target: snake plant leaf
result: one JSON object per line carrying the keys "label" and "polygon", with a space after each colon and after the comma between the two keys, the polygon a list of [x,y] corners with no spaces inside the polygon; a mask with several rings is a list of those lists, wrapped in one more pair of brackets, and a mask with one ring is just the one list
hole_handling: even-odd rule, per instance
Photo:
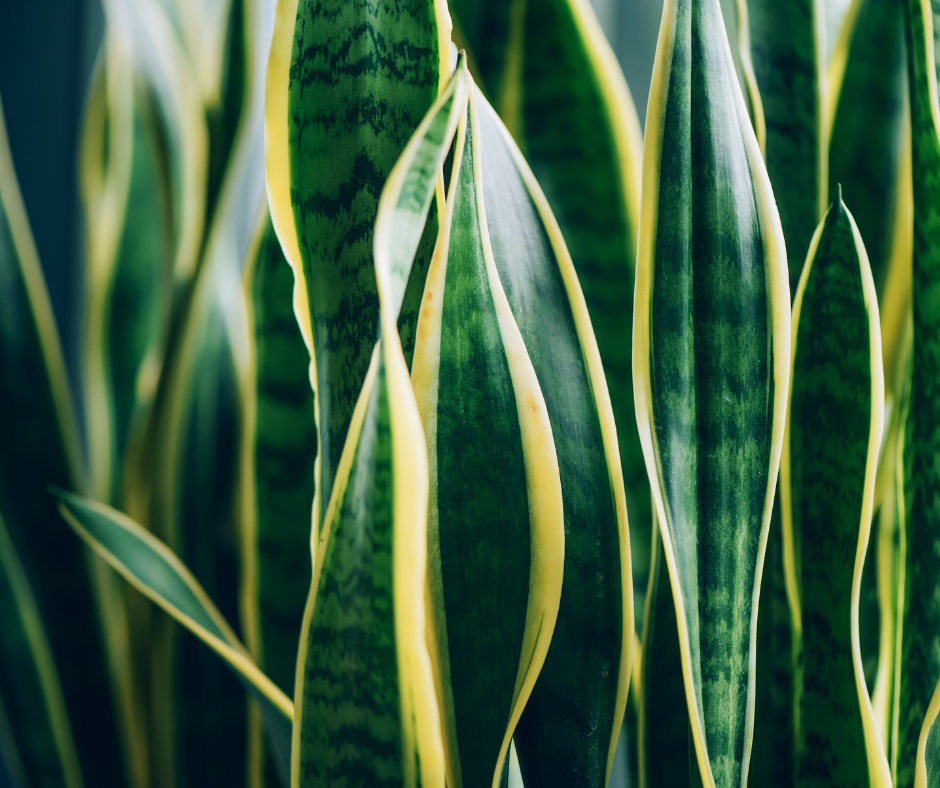
{"label": "snake plant leaf", "polygon": [[211,648],[226,663],[246,689],[258,702],[267,727],[272,749],[286,773],[290,764],[293,709],[291,702],[253,662],[229,625],[191,573],[173,552],[164,544],[126,516],[111,508],[57,488],[53,488],[62,516],[82,540],[135,587]]}
{"label": "snake plant leaf", "polygon": [[683,674],[693,742],[701,779],[706,788],[746,785],[752,740],[757,602],[781,448],[789,372],[790,321],[785,248],[770,184],[735,74],[717,0],[670,0],[664,9],[646,128],[643,201],[634,320],[634,372],[637,418],[679,621]]}
{"label": "snake plant leaf", "polygon": [[515,740],[523,778],[537,785],[573,784],[571,774],[578,774],[577,785],[605,785],[609,777],[630,686],[634,627],[634,612],[631,561],[625,493],[612,408],[585,300],[570,256],[546,198],[518,148],[492,108],[481,97],[482,178],[487,227],[499,276],[541,388],[553,433],[564,505],[565,533],[565,576],[555,633],[544,666],[517,728]]}
{"label": "snake plant leaf", "polygon": [[4,712],[17,722],[9,725],[10,744],[15,749],[25,784],[55,788],[80,788],[84,785],[62,692],[46,633],[35,597],[5,525],[0,516],[0,695],[4,700]]}
{"label": "snake plant leaf", "polygon": [[770,0],[747,0],[747,22],[749,26],[750,56],[759,95],[751,94],[752,101],[759,100],[767,134],[761,144],[778,209],[786,245],[791,296],[795,293],[801,270],[813,233],[829,202],[828,197],[825,79],[824,12],[822,0],[797,0],[781,3]]}
{"label": "snake plant leaf", "polygon": [[382,332],[351,422],[326,518],[315,549],[314,575],[303,623],[297,671],[297,704],[292,781],[295,788],[338,784],[405,786],[444,785],[444,759],[439,712],[426,640],[425,589],[427,557],[428,470],[426,448],[397,323],[434,194],[460,115],[466,108],[469,79],[463,58],[459,57],[454,74],[405,147],[380,196],[374,236],[375,274]]}
{"label": "snake plant leaf", "polygon": [[108,653],[99,636],[99,610],[96,600],[104,567],[94,565],[86,551],[56,528],[56,511],[44,488],[50,482],[77,489],[83,482],[83,468],[65,368],[42,273],[19,190],[0,107],[0,290],[4,295],[0,333],[0,418],[0,511],[39,603],[70,720],[83,722],[72,730],[84,779],[88,785],[120,785],[123,777],[119,730],[112,703],[112,687],[107,673]]}
{"label": "snake plant leaf", "polygon": [[794,302],[791,386],[781,469],[785,562],[795,636],[801,653],[795,689],[796,779],[802,785],[892,785],[887,760],[871,704],[863,670],[859,628],[859,606],[863,572],[871,527],[877,464],[883,431],[884,389],[876,292],[867,256],[857,225],[841,199],[837,198],[814,235]]}
{"label": "snake plant leaf", "polygon": [[674,601],[666,567],[666,560],[660,535],[655,521],[651,540],[653,548],[643,624],[641,662],[640,724],[638,742],[640,788],[677,787],[689,785],[690,768],[696,768],[694,759],[690,762],[688,717],[682,673],[681,654]]}
{"label": "snake plant leaf", "polygon": [[412,374],[415,395],[427,439],[431,491],[428,516],[430,648],[441,711],[449,786],[503,785],[511,737],[543,663],[558,612],[564,557],[562,494],[552,432],[540,387],[496,272],[483,205],[480,119],[474,102],[469,116],[464,102],[447,202],[421,308]]}
{"label": "snake plant leaf", "polygon": [[[311,356],[319,427],[316,523],[322,525],[353,410],[370,362],[378,326],[378,303],[373,272],[371,238],[381,188],[405,145],[450,75],[449,18],[444,0],[407,0],[394,6],[338,0],[279,0],[268,66],[265,114],[266,174],[273,223],[296,275],[295,305]],[[428,260],[419,260],[414,270],[420,289]],[[402,316],[413,334],[417,313]]]}
{"label": "snake plant leaf", "polygon": [[[293,694],[302,618],[311,579],[310,539],[314,490],[314,462],[316,455],[316,429],[312,389],[308,378],[309,357],[292,308],[293,275],[280,247],[264,200],[245,275],[249,330],[253,345],[244,401],[245,408],[242,450],[243,615],[246,639],[257,664],[285,694]],[[264,785],[275,785],[277,776],[268,753],[263,760]],[[260,746],[260,726],[251,734],[259,738],[254,747]]]}
{"label": "snake plant leaf", "polygon": [[912,202],[910,162],[910,114],[906,44],[907,30],[904,0],[855,0],[847,13],[829,68],[829,194],[834,197],[837,183],[841,185],[843,197],[857,222],[868,252],[879,300],[885,375],[889,384],[894,381],[905,316],[910,309],[911,285]]}
{"label": "snake plant leaf", "polygon": [[468,44],[472,72],[525,155],[561,229],[585,299],[601,357],[617,428],[631,530],[633,569],[637,622],[642,618],[642,599],[646,588],[651,512],[649,486],[634,418],[631,343],[635,259],[639,213],[642,136],[634,104],[619,65],[587,0],[552,0],[536,3],[483,0],[451,0],[449,6],[455,20],[455,38]]}
{"label": "snake plant leaf", "polygon": [[918,743],[924,718],[940,673],[940,515],[935,502],[940,485],[940,475],[935,460],[940,439],[940,420],[937,416],[937,382],[940,378],[940,310],[930,296],[940,276],[940,116],[938,109],[933,14],[929,0],[912,0],[909,5],[909,62],[911,120],[914,224],[913,229],[913,344],[911,392],[904,444],[903,478],[905,499],[900,542],[901,588],[898,681],[896,713],[895,785],[901,788],[913,786]]}

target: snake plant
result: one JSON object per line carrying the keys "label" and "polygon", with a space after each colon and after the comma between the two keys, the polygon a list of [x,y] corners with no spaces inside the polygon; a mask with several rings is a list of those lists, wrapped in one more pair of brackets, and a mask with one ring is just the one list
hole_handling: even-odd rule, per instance
{"label": "snake plant", "polygon": [[310,788],[693,788],[940,785],[940,521],[937,516],[940,348],[940,130],[934,0],[854,0],[836,31],[821,0],[664,0],[644,130],[614,52],[588,0],[107,0],[104,39],[88,86],[79,153],[85,272],[81,380],[69,381],[2,114],[0,126],[0,785],[21,788],[175,788],[227,786]]}

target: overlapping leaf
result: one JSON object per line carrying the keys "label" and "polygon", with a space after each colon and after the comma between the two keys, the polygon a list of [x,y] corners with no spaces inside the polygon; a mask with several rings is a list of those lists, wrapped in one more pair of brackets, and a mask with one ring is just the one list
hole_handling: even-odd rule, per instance
{"label": "overlapping leaf", "polygon": [[789,367],[789,307],[785,248],[770,184],[735,74],[717,0],[670,0],[664,11],[647,120],[643,200],[634,324],[634,367],[636,413],[677,610],[684,682],[698,767],[705,787],[746,785],[752,739],[757,601],[781,447]]}
{"label": "overlapping leaf", "polygon": [[[309,357],[292,308],[293,275],[278,242],[265,201],[262,208],[254,242],[246,268],[245,288],[249,307],[249,327],[253,348],[244,402],[245,411],[242,457],[243,598],[246,639],[258,664],[284,693],[293,694],[300,629],[311,578],[310,544],[316,447],[313,395],[309,379]],[[270,757],[264,757],[265,784],[272,785],[276,777]]]}
{"label": "overlapping leaf", "polygon": [[883,427],[884,389],[876,293],[867,255],[854,220],[839,197],[831,207],[813,239],[794,302],[791,386],[781,471],[785,558],[795,631],[802,657],[796,669],[795,706],[795,779],[802,785],[854,785],[891,786],[888,763],[871,705],[863,671],[859,631],[859,602],[872,518],[876,469]]}

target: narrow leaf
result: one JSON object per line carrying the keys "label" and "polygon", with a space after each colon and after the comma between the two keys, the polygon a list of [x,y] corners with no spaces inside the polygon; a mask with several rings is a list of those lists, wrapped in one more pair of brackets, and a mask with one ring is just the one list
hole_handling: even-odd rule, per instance
{"label": "narrow leaf", "polygon": [[[309,378],[309,357],[292,308],[293,276],[274,231],[266,201],[260,214],[256,237],[246,265],[245,286],[249,309],[249,328],[253,349],[244,400],[245,414],[242,450],[243,612],[246,640],[258,665],[285,694],[293,695],[301,625],[312,573],[310,546],[316,449],[313,394]],[[266,753],[263,766],[266,786],[275,784],[274,763]]]}
{"label": "narrow leaf", "polygon": [[76,533],[131,584],[199,638],[224,660],[239,680],[259,703],[268,731],[273,751],[285,772],[289,769],[291,750],[291,726],[293,707],[289,699],[254,664],[228,624],[191,573],[165,545],[124,515],[106,506],[55,488],[61,514]]}
{"label": "narrow leaf", "polygon": [[871,705],[863,671],[859,629],[859,603],[872,517],[876,468],[883,429],[884,391],[876,293],[865,249],[851,214],[838,198],[815,233],[794,302],[791,387],[781,470],[785,556],[795,632],[801,655],[796,670],[796,780],[801,784],[891,786],[888,764]]}
{"label": "narrow leaf", "polygon": [[761,141],[786,243],[791,298],[795,291],[812,235],[828,203],[828,154],[825,119],[825,12],[822,0],[791,0],[781,3],[774,0],[746,0],[753,68],[766,127],[766,139]]}
{"label": "narrow leaf", "polygon": [[13,166],[0,108],[0,290],[4,295],[0,333],[0,491],[0,512],[37,598],[57,667],[83,773],[87,785],[120,785],[124,778],[106,651],[99,635],[99,609],[96,603],[96,585],[103,567],[95,567],[86,551],[60,527],[54,505],[44,489],[49,482],[76,489],[82,484],[83,469],[67,378],[51,308]]}
{"label": "narrow leaf", "polygon": [[[266,173],[273,222],[296,276],[295,305],[314,365],[319,434],[316,522],[323,523],[350,421],[368,368],[378,328],[378,302],[373,272],[370,239],[382,186],[407,141],[434,100],[450,69],[449,22],[443,0],[408,0],[391,7],[340,0],[279,0],[267,75],[266,108]],[[428,261],[422,258],[414,270],[421,280]],[[417,315],[404,316],[413,328]]]}
{"label": "narrow leaf", "polygon": [[897,745],[893,752],[897,788],[909,788],[914,784],[918,742],[925,715],[940,674],[940,515],[936,502],[940,491],[940,471],[936,463],[940,436],[940,305],[931,296],[940,281],[940,116],[938,109],[933,11],[929,0],[911,0],[909,7],[908,59],[911,113],[914,226],[912,383],[903,450],[904,511],[900,538],[901,588],[898,681],[896,707]]}
{"label": "narrow leaf", "polygon": [[669,0],[664,11],[647,120],[642,225],[640,234],[634,326],[634,373],[637,418],[677,611],[684,683],[698,771],[705,786],[744,786],[747,780],[753,729],[757,603],[783,434],[789,366],[789,306],[785,248],[770,185],[735,74],[717,0]]}

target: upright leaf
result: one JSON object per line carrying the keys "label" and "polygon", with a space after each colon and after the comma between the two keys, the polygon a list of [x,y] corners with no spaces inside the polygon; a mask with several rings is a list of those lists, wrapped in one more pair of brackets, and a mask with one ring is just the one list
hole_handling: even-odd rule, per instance
{"label": "upright leaf", "polygon": [[40,266],[17,183],[0,108],[0,291],[4,298],[0,316],[0,494],[0,511],[37,597],[61,683],[84,779],[88,785],[120,785],[125,779],[106,651],[100,636],[97,596],[101,567],[93,565],[86,551],[58,527],[54,503],[45,490],[50,482],[77,489],[84,483],[81,457],[64,364]]}
{"label": "upright leaf", "polygon": [[791,386],[781,470],[785,557],[795,630],[802,658],[796,669],[795,776],[800,785],[890,786],[890,773],[864,678],[859,632],[859,601],[872,517],[876,469],[883,427],[884,391],[876,293],[865,249],[853,219],[840,198],[832,205],[813,239],[794,302]]}
{"label": "upright leaf", "polygon": [[[313,394],[309,378],[309,358],[292,306],[293,276],[274,231],[266,200],[261,209],[255,240],[247,262],[245,280],[252,350],[244,404],[245,410],[242,446],[243,615],[246,637],[257,663],[284,693],[293,694],[301,624],[312,572],[310,547],[316,447]],[[275,785],[274,763],[266,755],[263,768],[266,786]]]}
{"label": "upright leaf", "polygon": [[617,429],[630,520],[637,621],[641,619],[648,561],[651,514],[649,487],[634,419],[631,343],[635,258],[638,228],[642,137],[634,105],[619,65],[587,0],[548,0],[544,2],[500,2],[496,0],[451,0],[449,7],[455,18],[455,40],[468,46],[471,70],[525,155],[558,222],[581,285],[603,365]]}
{"label": "upright leaf", "polygon": [[[265,116],[266,140],[266,173],[273,222],[296,276],[295,305],[313,361],[319,433],[316,522],[323,523],[350,421],[368,368],[378,328],[378,304],[373,273],[370,241],[380,191],[403,147],[436,97],[438,87],[450,72],[449,20],[443,0],[409,0],[394,4],[339,0],[279,0],[268,69]],[[414,274],[422,281],[428,260],[420,260]],[[413,327],[417,315],[403,316]]]}
{"label": "upright leaf", "polygon": [[769,181],[733,68],[717,0],[669,0],[664,11],[647,120],[644,169],[643,222],[640,235],[634,326],[634,373],[637,418],[677,611],[683,674],[697,764],[704,786],[743,786],[747,782],[753,719],[757,602],[782,440],[789,367],[789,302],[783,238]]}
{"label": "upright leaf", "polygon": [[448,197],[422,303],[412,375],[414,390],[427,440],[430,474],[428,595],[430,606],[430,648],[440,702],[449,786],[498,786],[503,784],[513,732],[544,661],[557,617],[564,558],[562,493],[551,427],[540,387],[497,274],[483,204],[480,119],[473,103],[468,120],[465,102],[457,139]]}
{"label": "upright leaf", "polygon": [[822,0],[791,0],[781,3],[774,0],[746,0],[752,62],[766,128],[766,137],[761,143],[780,216],[786,247],[791,297],[795,293],[801,270],[813,233],[829,201],[828,196],[825,79],[825,11]]}
{"label": "upright leaf", "polygon": [[134,586],[207,645],[226,663],[246,689],[258,702],[268,730],[273,750],[285,772],[290,766],[292,705],[289,699],[256,667],[224,618],[186,567],[165,545],[123,514],[106,506],[53,487],[61,515],[78,536]]}
{"label": "upright leaf", "polygon": [[[0,757],[17,760],[24,784],[54,788],[80,788],[84,785],[62,692],[48,640],[34,595],[4,523],[0,517],[0,695],[4,700],[1,711],[15,723],[4,721],[8,730],[0,732],[0,738],[10,738],[0,746]],[[7,746],[16,752],[6,753]]]}
{"label": "upright leaf", "polygon": [[313,580],[303,622],[298,660],[292,772],[292,786],[441,786],[444,781],[444,757],[439,714],[426,638],[425,603],[427,556],[428,472],[426,446],[396,322],[441,169],[462,107],[466,106],[467,76],[464,65],[458,64],[457,72],[416,131],[392,171],[380,199],[374,245],[377,286],[381,307],[381,332],[352,420],[315,555]]}
{"label": "upright leaf", "polygon": [[940,282],[940,114],[938,110],[933,11],[929,0],[910,0],[908,13],[910,46],[908,56],[911,114],[914,223],[913,290],[913,344],[911,392],[903,451],[904,510],[900,542],[901,589],[897,678],[895,770],[897,788],[908,788],[914,784],[918,742],[925,715],[940,674],[940,472],[935,461],[940,448],[940,307],[931,296]]}

